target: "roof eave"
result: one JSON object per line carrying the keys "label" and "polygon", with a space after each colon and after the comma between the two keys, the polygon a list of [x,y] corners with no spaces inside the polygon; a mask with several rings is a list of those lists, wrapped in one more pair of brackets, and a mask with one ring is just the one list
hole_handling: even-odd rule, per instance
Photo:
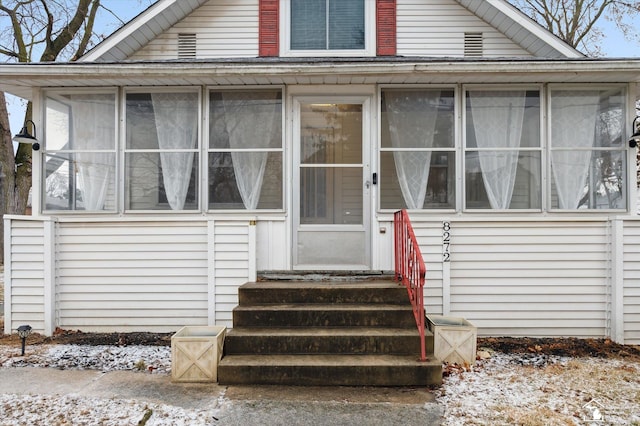
{"label": "roof eave", "polygon": [[640,59],[592,60],[481,60],[477,61],[446,59],[426,59],[422,60],[378,61],[264,62],[259,60],[218,62],[210,61],[180,62],[81,63],[55,63],[9,64],[0,65],[0,90],[30,99],[34,88],[45,87],[95,87],[108,84],[113,86],[148,85],[174,85],[207,84],[215,85],[244,84],[248,81],[265,78],[272,82],[294,81],[298,84],[305,79],[329,76],[339,82],[359,80],[371,83],[384,83],[403,81],[402,77],[410,77],[414,82],[443,81],[457,83],[490,81],[482,76],[500,76],[500,81],[505,83],[522,81],[543,83],[547,82],[568,81],[584,82],[615,81],[622,83],[640,83]]}
{"label": "roof eave", "polygon": [[[143,43],[150,41],[148,34],[153,34],[156,36],[167,28],[159,24],[158,17],[170,8],[175,8],[180,11],[179,16],[185,16],[207,1],[208,0],[192,0],[188,1],[184,0],[160,0],[150,6],[130,21],[116,31],[80,58],[77,62],[86,62],[118,60],[124,60],[140,48],[138,40],[143,40]],[[142,31],[146,28],[148,31]]]}
{"label": "roof eave", "polygon": [[[556,52],[558,56],[569,58],[583,58],[586,56],[562,40],[554,34],[542,26],[505,0],[486,0],[483,2],[479,2],[472,0],[455,0],[460,4],[493,26],[500,30],[491,20],[479,13],[479,5],[488,6],[494,9],[497,13],[501,13],[520,26],[528,33],[540,40],[549,48]],[[545,52],[545,47],[541,46],[530,53],[538,56],[544,56],[548,57],[549,53]],[[513,40],[518,43],[521,40]]]}

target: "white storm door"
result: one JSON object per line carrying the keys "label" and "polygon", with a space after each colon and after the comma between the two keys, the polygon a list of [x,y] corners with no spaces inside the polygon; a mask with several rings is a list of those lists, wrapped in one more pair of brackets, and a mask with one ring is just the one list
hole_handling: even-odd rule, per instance
{"label": "white storm door", "polygon": [[320,97],[299,97],[294,100],[293,149],[294,162],[293,167],[293,265],[296,270],[370,270],[371,264],[370,231],[371,216],[370,197],[369,139],[368,122],[370,102],[368,97],[345,97],[340,99]]}

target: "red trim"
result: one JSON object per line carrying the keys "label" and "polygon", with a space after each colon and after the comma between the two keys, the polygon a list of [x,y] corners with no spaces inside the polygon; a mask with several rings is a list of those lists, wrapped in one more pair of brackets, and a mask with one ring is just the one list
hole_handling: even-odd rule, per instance
{"label": "red trim", "polygon": [[279,55],[279,0],[259,0],[259,57],[271,57]]}
{"label": "red trim", "polygon": [[377,49],[376,54],[379,56],[396,56],[396,46],[397,42],[396,37],[396,0],[377,0],[376,5],[376,16],[377,34],[376,38],[377,44]]}

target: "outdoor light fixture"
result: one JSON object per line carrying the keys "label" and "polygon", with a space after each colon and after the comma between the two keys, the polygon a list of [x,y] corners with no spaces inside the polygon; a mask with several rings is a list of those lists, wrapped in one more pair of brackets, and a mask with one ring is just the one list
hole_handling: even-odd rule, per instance
{"label": "outdoor light fixture", "polygon": [[21,338],[22,342],[22,351],[21,356],[25,356],[25,344],[27,336],[31,335],[32,327],[28,325],[22,325],[17,328],[17,330],[18,336]]}
{"label": "outdoor light fixture", "polygon": [[632,128],[633,132],[633,133],[629,141],[629,146],[630,148],[634,148],[640,145],[640,116],[636,116],[633,122]]}
{"label": "outdoor light fixture", "polygon": [[[35,123],[31,120],[26,120],[24,125],[20,132],[13,137],[13,141],[21,143],[31,144],[34,151],[39,150],[40,146],[36,137],[36,128]],[[31,123],[33,130],[33,136],[29,132],[27,126],[28,123]]]}

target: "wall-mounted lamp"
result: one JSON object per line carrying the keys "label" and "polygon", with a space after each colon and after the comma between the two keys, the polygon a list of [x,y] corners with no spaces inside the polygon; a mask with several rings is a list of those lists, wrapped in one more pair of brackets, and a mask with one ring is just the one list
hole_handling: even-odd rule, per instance
{"label": "wall-mounted lamp", "polygon": [[640,116],[636,116],[636,118],[634,119],[632,127],[633,133],[629,141],[629,146],[630,148],[634,148],[640,145]]}
{"label": "wall-mounted lamp", "polygon": [[17,328],[17,330],[18,336],[21,338],[22,342],[22,351],[21,355],[24,356],[25,354],[25,348],[26,338],[31,334],[32,328],[31,326],[27,325],[22,325]]}
{"label": "wall-mounted lamp", "polygon": [[[34,151],[39,150],[40,146],[36,137],[36,128],[35,123],[31,120],[26,120],[24,125],[20,132],[13,137],[13,141],[21,143],[31,144]],[[33,130],[33,136],[29,133],[27,125],[29,123],[31,123]]]}

